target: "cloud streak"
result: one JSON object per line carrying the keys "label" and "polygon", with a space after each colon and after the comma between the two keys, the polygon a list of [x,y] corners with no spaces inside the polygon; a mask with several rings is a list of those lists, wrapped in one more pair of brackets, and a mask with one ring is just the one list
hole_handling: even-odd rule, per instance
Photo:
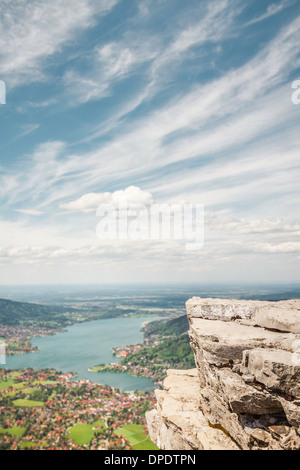
{"label": "cloud streak", "polygon": [[47,79],[43,69],[47,66],[47,60],[55,54],[61,51],[63,47],[71,44],[77,34],[96,24],[97,15],[104,15],[116,5],[119,0],[75,0],[71,2],[67,0],[54,0],[49,3],[38,0],[34,2],[21,2],[14,0],[2,0],[1,5],[0,38],[0,59],[1,73],[7,81],[7,85],[10,88]]}
{"label": "cloud streak", "polygon": [[71,69],[67,71],[64,77],[65,84],[74,101],[78,103],[84,103],[106,97],[113,93],[113,88],[118,82],[125,80],[143,64],[147,66],[144,73],[143,98],[137,102],[136,106],[140,106],[143,101],[147,101],[169,82],[174,68],[178,68],[185,61],[187,52],[196,47],[203,46],[209,43],[216,43],[228,35],[232,24],[236,16],[241,12],[242,8],[237,0],[213,0],[204,6],[201,18],[192,25],[188,25],[179,31],[176,27],[170,38],[152,38],[146,33],[139,30],[134,34],[125,34],[120,42],[111,42],[101,46],[96,46],[91,56],[90,72],[83,74]]}
{"label": "cloud streak", "polygon": [[259,23],[277,14],[283,10],[296,3],[295,2],[294,0],[285,0],[287,1],[283,1],[280,3],[274,3],[268,6],[267,10],[261,15],[257,17],[246,23],[246,27],[254,24]]}

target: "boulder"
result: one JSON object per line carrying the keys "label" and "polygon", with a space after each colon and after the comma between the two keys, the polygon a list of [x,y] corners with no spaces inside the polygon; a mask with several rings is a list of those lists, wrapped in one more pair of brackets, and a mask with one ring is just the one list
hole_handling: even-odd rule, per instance
{"label": "boulder", "polygon": [[278,391],[285,394],[298,398],[300,398],[300,365],[295,365],[293,355],[293,353],[287,351],[271,349],[262,349],[258,348],[250,351],[244,351],[242,366],[242,371],[253,375],[258,382],[264,385],[270,390]]}
{"label": "boulder", "polygon": [[252,318],[253,323],[261,327],[285,332],[289,332],[297,334],[300,334],[300,310],[296,310],[291,308],[265,307],[259,307],[256,311]]}
{"label": "boulder", "polygon": [[245,383],[244,379],[230,370],[226,369],[222,369],[217,371],[218,376],[224,397],[233,413],[239,414],[244,413],[258,415],[272,414],[281,413],[283,409],[280,400],[276,395],[259,390]]}
{"label": "boulder", "polygon": [[262,303],[254,301],[242,301],[233,299],[225,301],[221,299],[204,298],[194,297],[186,302],[187,314],[189,319],[194,318],[201,318],[211,320],[215,320],[230,321],[237,318],[249,319],[254,315],[258,307]]}
{"label": "boulder", "polygon": [[151,439],[155,442],[160,449],[166,450],[238,450],[238,446],[222,430],[212,427],[199,409],[199,382],[197,370],[191,371],[183,371],[179,375],[177,371],[169,370],[164,389],[156,391],[157,403],[157,407],[146,414],[147,422]]}
{"label": "boulder", "polygon": [[288,401],[283,398],[281,398],[281,404],[285,413],[287,419],[290,425],[294,426],[298,429],[300,429],[300,399],[298,402],[297,400],[293,401]]}
{"label": "boulder", "polygon": [[[210,364],[225,366],[231,364],[236,364],[242,362],[243,351],[250,349],[260,348],[262,346],[268,348],[279,348],[284,341],[288,339],[289,334],[284,333],[280,334],[261,328],[243,325],[235,322],[225,322],[218,320],[210,320],[193,318],[190,324],[190,328],[189,333],[197,356],[197,351],[204,355],[204,359]],[[200,356],[199,361],[204,360]]]}

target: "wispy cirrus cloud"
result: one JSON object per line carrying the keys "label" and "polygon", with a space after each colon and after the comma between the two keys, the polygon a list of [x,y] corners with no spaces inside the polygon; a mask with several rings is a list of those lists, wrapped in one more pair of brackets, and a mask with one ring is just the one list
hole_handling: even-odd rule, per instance
{"label": "wispy cirrus cloud", "polygon": [[[246,64],[202,86],[196,86],[190,91],[153,111],[138,121],[133,120],[122,128],[122,132],[112,140],[93,149],[83,155],[69,154],[67,147],[62,143],[49,142],[38,148],[35,153],[29,177],[23,186],[19,184],[17,174],[7,179],[4,174],[2,188],[6,188],[5,179],[10,183],[15,179],[15,192],[12,197],[25,194],[29,186],[36,187],[35,196],[40,198],[41,204],[48,204],[71,197],[79,191],[83,194],[91,187],[96,188],[100,184],[109,185],[115,178],[112,165],[122,174],[123,179],[138,178],[148,174],[147,179],[151,178],[151,173],[170,165],[198,158],[202,159],[220,152],[231,151],[239,145],[244,145],[281,126],[287,124],[287,117],[292,129],[296,124],[297,107],[291,106],[288,91],[282,83],[299,58],[300,18],[298,17],[278,34],[268,45]],[[270,169],[266,160],[261,170],[262,174]],[[243,158],[236,167],[243,174]],[[202,174],[206,173],[204,164]],[[188,178],[183,184],[188,185]],[[63,150],[64,157],[59,156]]]}
{"label": "wispy cirrus cloud", "polygon": [[40,124],[29,124],[24,126],[23,126],[21,131],[19,135],[15,137],[15,140],[21,139],[21,138],[26,136],[32,133],[37,130],[40,126]]}
{"label": "wispy cirrus cloud", "polygon": [[[130,271],[129,264],[138,272],[163,273],[194,276],[197,281],[205,271],[204,279],[221,279],[229,262],[231,277],[257,279],[257,265],[265,276],[278,273],[276,266],[284,259],[284,267],[295,280],[298,270],[296,256],[299,252],[299,134],[298,123],[299,107],[291,104],[291,78],[296,76],[300,66],[300,18],[295,8],[293,16],[288,10],[289,2],[282,1],[269,6],[264,14],[258,0],[254,9],[240,0],[202,1],[191,0],[184,8],[179,0],[163,0],[156,8],[147,0],[130,3],[130,7],[111,10],[117,2],[98,2],[90,0],[54,1],[52,6],[37,0],[33,2],[2,2],[11,14],[11,46],[0,54],[0,60],[9,76],[15,66],[15,93],[18,98],[17,86],[35,80],[46,80],[57,66],[56,77],[62,87],[57,94],[57,88],[32,87],[19,108],[20,132],[32,130],[29,138],[15,144],[16,158],[9,161],[11,149],[4,148],[0,179],[2,210],[8,220],[0,222],[0,261],[13,276],[13,265],[31,267],[37,279],[41,264],[56,281],[56,272],[66,273],[72,280],[78,266],[87,279],[94,278],[90,271],[115,279],[116,271],[121,276]],[[129,191],[133,187],[133,201],[176,203],[182,201],[206,204],[207,229],[204,250],[188,255],[180,244],[170,240],[163,245],[152,240],[140,244],[97,241],[95,211],[100,203],[111,203]],[[113,19],[102,33],[101,15],[114,11]],[[277,26],[263,33],[259,25],[267,18]],[[28,52],[17,42],[28,35]],[[33,133],[32,122],[41,123],[39,132]],[[42,12],[48,12],[48,25],[43,25]],[[284,19],[274,15],[285,9]],[[65,18],[56,19],[64,7]],[[36,12],[34,18],[29,18],[29,12]],[[8,16],[2,24],[8,27]],[[251,22],[258,36],[254,37]],[[28,120],[24,110],[30,111]]]}
{"label": "wispy cirrus cloud", "polygon": [[[101,46],[96,46],[93,51],[88,62],[88,70],[83,73],[70,68],[64,75],[65,86],[77,104],[100,99],[110,95],[116,83],[126,79],[143,64],[147,67],[143,73],[144,79],[143,92],[139,93],[142,99],[134,101],[138,107],[142,102],[151,98],[172,79],[174,68],[178,68],[186,58],[186,53],[195,47],[203,46],[210,43],[216,43],[230,34],[230,27],[243,8],[238,0],[214,0],[202,5],[200,18],[194,20],[191,26],[189,17],[188,25],[174,26],[172,33],[163,33],[158,37],[152,37],[144,31],[142,35],[139,28],[134,32],[126,33],[121,41],[108,43]],[[144,4],[145,10],[142,16],[147,16],[148,7]],[[123,108],[133,110],[133,106]],[[141,14],[141,5],[137,16]]]}
{"label": "wispy cirrus cloud", "polygon": [[21,2],[13,0],[2,0],[1,5],[0,38],[0,60],[1,74],[5,79],[9,88],[33,82],[46,80],[44,69],[47,65],[47,59],[51,58],[64,47],[71,44],[72,40],[76,40],[76,35],[95,24],[98,17],[107,13],[117,4],[119,0],[75,0],[71,2],[67,0],[54,0],[50,3],[39,0],[32,2]]}
{"label": "wispy cirrus cloud", "polygon": [[261,15],[252,19],[251,21],[247,22],[245,26],[249,26],[258,23],[275,15],[292,5],[295,4],[295,0],[286,0],[278,3],[274,3],[268,6],[267,10]]}
{"label": "wispy cirrus cloud", "polygon": [[64,76],[64,84],[75,103],[84,103],[94,100],[98,100],[111,94],[112,88],[116,83],[125,79],[132,73],[142,64],[151,61],[156,54],[148,45],[135,45],[135,47],[128,45],[124,45],[121,43],[111,42],[101,47],[97,46],[94,50],[92,56],[92,64],[90,72],[83,74],[74,70],[68,70]]}
{"label": "wispy cirrus cloud", "polygon": [[20,213],[23,214],[33,216],[39,216],[43,214],[43,212],[41,211],[36,210],[32,209],[15,209],[15,211]]}

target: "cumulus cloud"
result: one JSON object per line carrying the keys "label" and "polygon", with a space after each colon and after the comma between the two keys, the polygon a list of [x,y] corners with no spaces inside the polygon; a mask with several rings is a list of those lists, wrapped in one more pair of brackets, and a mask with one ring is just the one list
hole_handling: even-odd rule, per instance
{"label": "cumulus cloud", "polygon": [[75,200],[66,203],[60,204],[59,208],[64,210],[75,211],[86,213],[92,213],[96,211],[101,204],[111,205],[116,207],[125,202],[127,203],[129,207],[142,206],[149,206],[153,201],[151,193],[140,189],[139,187],[131,186],[123,190],[119,190],[114,192],[92,193],[86,194]]}

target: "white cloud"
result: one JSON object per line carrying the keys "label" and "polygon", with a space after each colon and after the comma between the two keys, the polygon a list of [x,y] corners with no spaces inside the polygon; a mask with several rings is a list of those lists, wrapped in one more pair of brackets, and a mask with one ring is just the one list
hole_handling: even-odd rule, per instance
{"label": "white cloud", "polygon": [[140,189],[139,187],[131,186],[123,190],[119,190],[114,192],[94,193],[86,194],[75,200],[67,203],[60,204],[59,208],[64,210],[77,211],[85,213],[95,213],[98,208],[101,204],[105,205],[118,206],[126,201],[129,207],[133,207],[142,205],[146,206],[150,205],[153,201],[151,193]]}
{"label": "white cloud", "polygon": [[277,14],[284,9],[294,4],[295,4],[295,0],[283,0],[279,3],[274,3],[268,6],[266,12],[259,16],[248,22],[247,22],[245,26],[247,26],[258,23]]}
{"label": "white cloud", "polygon": [[[164,38],[164,33],[158,38],[149,37],[146,31],[128,34],[119,42],[112,42],[95,47],[91,59],[91,67],[83,74],[72,69],[66,72],[64,79],[68,92],[72,94],[74,102],[83,103],[109,96],[112,92],[112,87],[116,82],[126,78],[142,64],[149,64],[144,73],[144,81],[143,92],[139,94],[144,98],[136,101],[135,107],[139,106],[142,101],[148,100],[163,86],[165,80],[172,79],[173,70],[172,66],[181,64],[186,58],[186,52],[193,47],[219,41],[229,33],[229,29],[235,17],[239,14],[242,7],[238,5],[238,0],[213,0],[202,6],[200,19],[193,21],[191,26],[191,20],[179,30],[175,27],[170,38]],[[139,18],[141,13],[147,6],[144,4],[139,6]]]}
{"label": "white cloud", "polygon": [[[152,172],[157,171],[169,164],[186,162],[190,159],[205,157],[226,151],[234,153],[239,144],[249,145],[273,130],[277,139],[276,131],[289,125],[291,130],[297,128],[297,120],[298,108],[290,104],[290,88],[278,87],[284,77],[294,66],[299,54],[298,45],[300,33],[300,18],[298,17],[278,34],[255,58],[237,70],[229,72],[219,79],[204,86],[199,86],[186,95],[167,104],[143,118],[123,126],[122,133],[118,133],[114,139],[97,147],[93,150],[81,155],[68,154],[68,148],[61,143],[48,142],[37,149],[25,182],[23,168],[21,174],[4,174],[1,179],[2,194],[9,195],[10,201],[26,197],[31,188],[35,189],[34,193],[39,199],[41,206],[74,199],[79,194],[88,194],[89,189],[114,183],[115,173],[111,168],[118,168],[118,175],[125,181],[136,180],[146,174],[149,181]],[[210,171],[212,181],[217,179],[217,175],[228,170],[229,177],[234,173],[244,175],[248,165],[255,165],[265,177],[269,178],[270,162],[267,158],[257,158],[255,154],[250,162],[242,156],[243,150],[236,161],[227,160],[225,165],[208,161],[204,162],[200,181],[207,180]],[[188,187],[198,173],[193,169],[186,172],[186,177],[176,181],[178,192],[183,185]],[[168,175],[161,180],[158,174],[146,187],[147,190],[166,186]],[[283,144],[296,149],[297,132],[289,142],[284,139]],[[219,188],[215,191],[221,201],[224,196],[223,187]],[[256,151],[258,156],[264,145],[262,141],[261,147],[257,146]],[[290,179],[296,173],[290,173]],[[60,158],[63,151],[65,158]],[[244,179],[244,186],[249,181]]]}
{"label": "white cloud", "polygon": [[300,253],[300,242],[285,242],[277,244],[266,243],[262,243],[255,245],[253,251],[257,252],[270,253],[276,254],[279,253],[286,254],[290,253],[292,254],[296,253]]}
{"label": "white cloud", "polygon": [[[117,131],[86,150],[81,147],[72,155],[73,144],[51,141],[38,145],[30,155],[24,155],[15,167],[13,163],[1,172],[0,183],[3,210],[19,212],[18,223],[0,224],[1,258],[8,268],[11,263],[36,265],[36,272],[53,265],[53,273],[62,272],[69,266],[85,266],[101,271],[108,265],[122,276],[127,272],[129,259],[136,270],[195,273],[195,280],[202,271],[213,273],[216,266],[230,260],[232,276],[236,267],[237,276],[252,263],[252,276],[255,280],[257,265],[267,273],[278,254],[284,256],[285,266],[292,266],[293,277],[299,268],[294,263],[293,256],[299,249],[300,223],[295,219],[299,205],[299,149],[298,108],[290,103],[291,89],[288,78],[299,62],[300,17],[287,26],[249,62],[204,85],[200,83],[164,104],[160,101],[157,108],[147,107],[148,113],[130,121],[123,121]],[[181,65],[186,56],[193,53],[193,47],[220,40],[230,34],[233,17],[232,2],[208,2],[210,13],[189,23],[169,38],[163,51],[160,41],[135,45],[129,35],[124,42],[111,42],[93,49],[93,64],[84,76],[72,69],[65,77],[83,103],[111,92],[113,84],[129,76],[142,63],[149,62],[149,82],[152,87],[137,91],[129,103],[122,104],[106,122],[101,122],[100,134],[110,131],[126,115],[160,90],[164,79],[171,77],[177,60]],[[204,249],[196,253],[186,253],[181,243],[169,241],[163,244],[156,241],[116,243],[97,240],[95,231],[98,220],[81,214],[94,214],[100,204],[117,204],[124,195],[134,204],[150,205],[155,198],[175,202],[179,199],[207,204],[211,210],[224,209],[216,214],[211,212],[207,221],[208,229]],[[30,73],[29,62],[43,74],[44,58],[52,53],[47,47],[41,55],[36,51],[16,68],[19,79]],[[76,28],[70,25],[53,43],[54,53],[67,43]],[[87,88],[81,97],[76,87],[87,79]],[[47,212],[41,225],[38,218],[23,215],[37,216]],[[83,24],[89,25],[89,14],[83,14]],[[99,71],[101,77],[100,86],[96,78]],[[93,128],[92,137],[100,135]],[[53,25],[54,19],[50,16],[50,30]],[[3,53],[0,60],[10,58]],[[127,188],[116,192],[112,188]],[[42,34],[41,41],[48,42]]]}
{"label": "white cloud", "polygon": [[166,52],[166,57],[170,54],[185,52],[192,47],[209,42],[219,42],[225,35],[229,33],[229,26],[232,25],[233,20],[241,11],[243,7],[235,0],[219,0],[217,1],[211,1],[207,2],[207,9],[200,21],[191,25],[181,32]]}
{"label": "white cloud", "polygon": [[43,69],[46,64],[45,60],[51,57],[74,39],[78,33],[95,24],[98,15],[103,15],[113,8],[118,0],[71,0],[54,0],[47,2],[40,0],[33,2],[27,2],[15,0],[2,0],[1,5],[0,36],[0,62],[1,72],[6,81],[9,88],[25,83],[45,80]]}
{"label": "white cloud", "polygon": [[30,209],[15,209],[15,211],[26,215],[39,216],[43,214],[43,212],[41,211]]}
{"label": "white cloud", "polygon": [[226,231],[241,235],[256,234],[262,234],[271,235],[275,234],[280,235],[291,234],[289,235],[299,236],[300,232],[300,222],[289,222],[283,219],[276,218],[262,219],[239,219],[228,216],[218,215],[214,212],[208,211],[206,214],[206,220],[211,230],[222,232]]}
{"label": "white cloud", "polygon": [[68,93],[72,95],[73,102],[84,103],[93,100],[99,99],[110,95],[112,86],[117,82],[129,76],[140,65],[151,60],[156,54],[147,43],[143,44],[137,43],[133,45],[129,44],[124,46],[123,43],[110,42],[101,47],[97,46],[93,52],[93,63],[90,71],[83,74],[69,69],[64,76],[64,80]]}
{"label": "white cloud", "polygon": [[40,124],[30,124],[28,125],[22,126],[22,130],[23,129],[20,134],[16,136],[14,140],[16,140],[21,139],[21,138],[26,136],[32,133],[36,130],[40,128]]}
{"label": "white cloud", "polygon": [[17,204],[17,208],[30,198],[30,204],[32,207],[34,199],[35,210],[41,210],[37,206],[41,204],[41,195],[49,194],[53,188],[53,184],[61,175],[62,168],[59,166],[58,160],[65,148],[65,144],[57,141],[50,141],[37,146],[35,152],[31,155],[24,156],[26,161],[16,172],[11,170],[3,174],[1,179],[0,196],[9,204]]}
{"label": "white cloud", "polygon": [[[285,131],[261,140],[255,139],[244,147],[230,148],[222,158],[211,158],[205,160],[191,171],[187,168],[180,168],[180,179],[177,172],[168,174],[159,184],[153,181],[152,191],[159,191],[161,195],[170,194],[176,194],[183,198],[189,197],[195,203],[204,203],[208,206],[219,204],[235,210],[241,205],[240,212],[251,211],[257,213],[268,214],[285,217],[288,212],[292,218],[295,213],[290,206],[299,204],[299,176],[300,170],[299,153],[300,137],[296,127],[291,122],[291,128]],[[266,106],[271,115],[273,109]],[[199,143],[199,152],[201,156],[201,148]],[[210,145],[214,145],[213,138]],[[214,155],[211,148],[210,154]],[[265,102],[261,102],[262,108]],[[232,138],[235,135],[233,129]]]}
{"label": "white cloud", "polygon": [[38,109],[39,108],[45,108],[56,104],[58,100],[55,98],[49,98],[51,99],[40,101],[41,102],[35,101],[37,102],[30,101],[26,101],[16,108],[19,113],[21,113],[28,112],[28,108]]}

